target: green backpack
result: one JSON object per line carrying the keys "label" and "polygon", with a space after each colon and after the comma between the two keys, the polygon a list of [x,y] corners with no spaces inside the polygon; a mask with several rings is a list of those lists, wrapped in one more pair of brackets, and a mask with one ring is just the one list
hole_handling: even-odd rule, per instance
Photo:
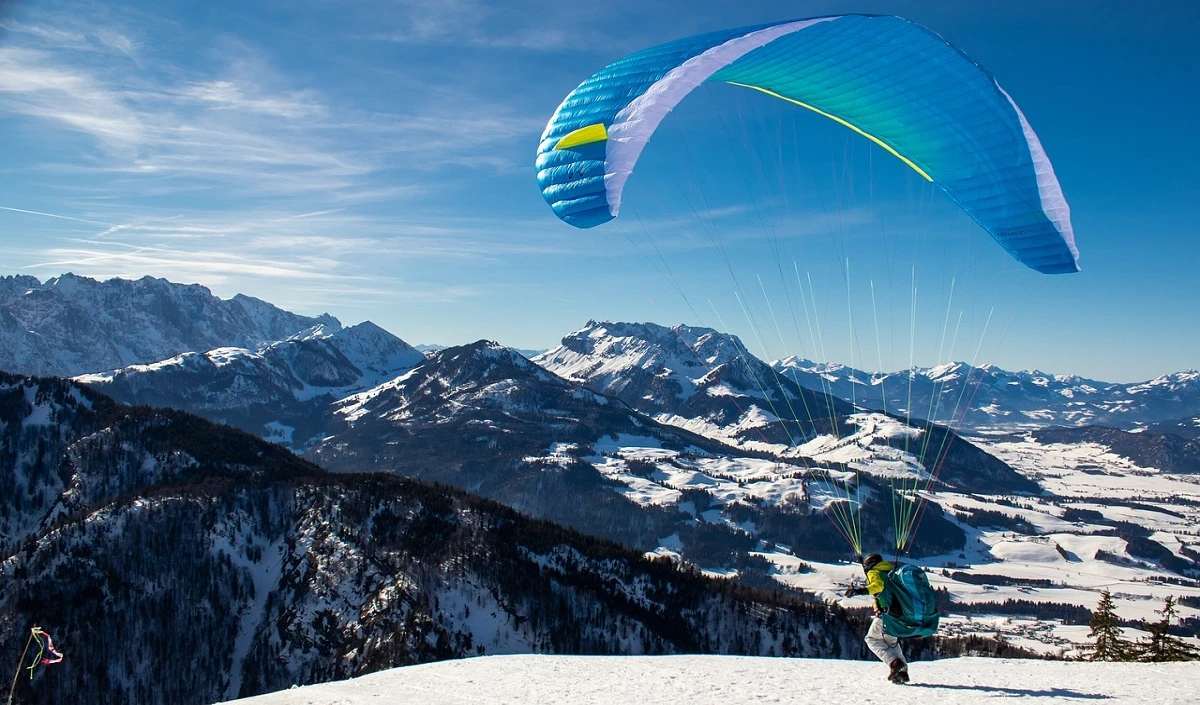
{"label": "green backpack", "polygon": [[928,637],[936,632],[940,618],[935,601],[935,593],[923,569],[913,564],[901,564],[889,572],[883,590],[877,599],[888,608],[881,615],[887,633],[899,638]]}

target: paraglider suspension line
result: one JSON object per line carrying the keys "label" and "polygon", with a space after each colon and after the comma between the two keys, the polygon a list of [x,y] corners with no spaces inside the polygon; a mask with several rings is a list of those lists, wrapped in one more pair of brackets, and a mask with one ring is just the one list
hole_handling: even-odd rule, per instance
{"label": "paraglider suspension line", "polygon": [[32,628],[26,644],[17,665],[7,699],[7,705],[12,705],[16,686],[22,665],[25,663],[25,659],[35,636],[39,630],[37,627]]}

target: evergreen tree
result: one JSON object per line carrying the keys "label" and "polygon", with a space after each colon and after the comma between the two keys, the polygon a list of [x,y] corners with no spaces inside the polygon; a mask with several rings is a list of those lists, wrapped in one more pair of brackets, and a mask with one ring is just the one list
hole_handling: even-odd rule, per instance
{"label": "evergreen tree", "polygon": [[1149,635],[1142,643],[1141,660],[1152,662],[1183,661],[1200,660],[1200,651],[1182,638],[1169,633],[1170,626],[1178,617],[1175,598],[1171,595],[1165,599],[1164,608],[1155,611],[1163,618],[1153,623],[1144,623]]}
{"label": "evergreen tree", "polygon": [[1122,638],[1122,630],[1119,625],[1110,591],[1106,589],[1102,593],[1100,601],[1090,620],[1091,630],[1087,636],[1092,642],[1083,648],[1089,659],[1095,661],[1119,661],[1132,660],[1132,644]]}

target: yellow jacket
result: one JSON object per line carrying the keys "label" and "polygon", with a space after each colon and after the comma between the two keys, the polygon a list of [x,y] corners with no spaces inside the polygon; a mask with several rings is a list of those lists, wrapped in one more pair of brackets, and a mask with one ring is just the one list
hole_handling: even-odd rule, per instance
{"label": "yellow jacket", "polygon": [[[877,563],[870,569],[866,572],[866,589],[871,596],[877,596],[885,589],[886,574],[893,569],[893,565],[889,562],[885,560]],[[887,605],[880,605],[877,599],[876,604],[881,609],[886,609]]]}

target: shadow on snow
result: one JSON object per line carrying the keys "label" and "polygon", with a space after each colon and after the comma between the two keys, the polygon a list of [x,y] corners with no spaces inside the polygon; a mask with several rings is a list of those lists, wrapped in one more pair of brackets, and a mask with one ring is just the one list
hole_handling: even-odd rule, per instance
{"label": "shadow on snow", "polygon": [[966,690],[1008,696],[1069,698],[1091,700],[1098,700],[1111,699],[1112,696],[1098,693],[1086,693],[1064,688],[1032,689],[1013,688],[982,685],[952,685],[929,683],[913,683],[909,686],[935,689]]}

